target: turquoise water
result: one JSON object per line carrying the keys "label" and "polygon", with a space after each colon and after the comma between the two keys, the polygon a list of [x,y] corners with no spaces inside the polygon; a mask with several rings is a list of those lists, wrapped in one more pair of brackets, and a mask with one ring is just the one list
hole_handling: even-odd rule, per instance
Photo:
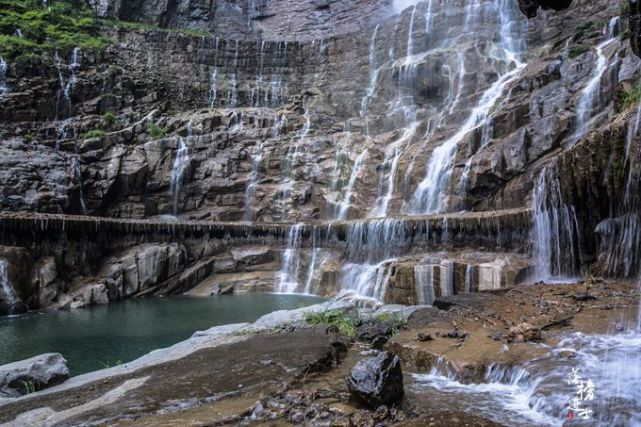
{"label": "turquoise water", "polygon": [[14,317],[0,318],[0,365],[13,362],[49,352],[60,352],[67,360],[72,376],[131,361],[153,350],[170,346],[191,336],[194,332],[225,324],[254,321],[262,315],[278,310],[299,308],[322,302],[323,298],[297,295],[249,294],[206,298],[172,297],[135,300],[78,310],[28,314]]}

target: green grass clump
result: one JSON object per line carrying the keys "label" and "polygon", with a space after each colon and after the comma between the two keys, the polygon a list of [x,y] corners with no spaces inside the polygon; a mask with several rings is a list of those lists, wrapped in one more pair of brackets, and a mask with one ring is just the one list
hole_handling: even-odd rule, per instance
{"label": "green grass clump", "polygon": [[166,130],[160,127],[154,122],[150,122],[147,129],[147,133],[151,139],[155,140],[158,139],[164,138],[166,135]]}
{"label": "green grass clump", "polygon": [[328,310],[328,311],[317,313],[305,313],[305,318],[306,322],[312,325],[326,324],[327,325],[335,326],[341,334],[350,337],[355,337],[360,320],[356,317],[350,316],[340,310]]}
{"label": "green grass clump", "polygon": [[106,133],[104,130],[100,129],[94,129],[82,134],[82,138],[85,139],[89,139],[105,137]]}
{"label": "green grass clump", "polygon": [[[0,0],[0,55],[9,60],[28,54],[37,54],[57,52],[61,55],[68,56],[75,47],[79,47],[84,52],[98,53],[105,49],[113,41],[99,34],[99,23],[92,10],[81,1],[69,0],[49,0],[49,7],[43,7],[40,0]],[[22,38],[15,33],[18,29],[22,32]]]}
{"label": "green grass clump", "polygon": [[618,108],[619,112],[624,112],[633,107],[638,105],[641,100],[641,82],[637,82],[637,83],[626,89],[622,89],[619,93],[619,97],[620,103]]}
{"label": "green grass clump", "polygon": [[576,46],[573,46],[569,51],[568,55],[570,59],[573,59],[591,50],[590,49],[590,48],[584,45],[580,45]]}
{"label": "green grass clump", "polygon": [[577,42],[584,39],[588,39],[600,36],[603,28],[605,24],[603,20],[596,20],[583,23],[577,26],[575,30],[572,38],[574,42]]}
{"label": "green grass clump", "polygon": [[105,129],[113,129],[116,125],[118,123],[118,119],[116,115],[114,113],[110,112],[105,112],[101,117],[101,127]]}

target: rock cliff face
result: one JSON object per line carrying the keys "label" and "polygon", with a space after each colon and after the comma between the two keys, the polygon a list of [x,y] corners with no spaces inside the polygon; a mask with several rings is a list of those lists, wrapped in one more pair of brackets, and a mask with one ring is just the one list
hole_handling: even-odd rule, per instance
{"label": "rock cliff face", "polygon": [[[578,274],[581,267],[595,263],[607,271],[602,239],[594,230],[602,221],[623,215],[615,207],[628,188],[624,170],[637,170],[628,160],[638,138],[626,130],[637,115],[622,97],[638,77],[639,60],[632,54],[618,4],[602,0],[578,0],[573,2],[425,1],[394,15],[393,2],[332,1],[140,2],[103,1],[102,14],[170,28],[185,27],[210,30],[212,36],[148,29],[103,29],[116,43],[100,56],[80,54],[59,63],[43,56],[42,67],[24,63],[9,64],[8,91],[0,103],[3,142],[0,146],[0,207],[4,210],[161,221],[179,226],[188,220],[250,224],[251,235],[268,223],[279,226],[266,232],[276,240],[229,243],[223,234],[188,244],[175,237],[149,241],[123,235],[114,243],[100,249],[77,236],[59,235],[66,244],[30,245],[25,235],[2,244],[28,250],[34,277],[14,282],[31,306],[75,306],[149,294],[184,292],[207,293],[234,283],[246,283],[249,290],[306,291],[332,296],[341,293],[391,302],[427,302],[448,293],[499,288],[532,276],[532,264],[548,266],[537,277]],[[482,236],[494,225],[492,218],[508,216],[516,208],[529,218],[514,246],[470,237],[469,245],[421,246],[407,251],[416,235],[429,242],[431,231],[405,219],[464,211],[482,212],[468,236]],[[345,227],[340,246],[297,223],[321,222],[329,227]],[[552,239],[565,238],[573,249],[565,256],[554,253]],[[82,254],[93,254],[81,262],[68,261]],[[256,246],[270,246],[255,259]],[[488,233],[509,236],[510,228]]]}
{"label": "rock cliff face", "polygon": [[283,41],[287,40],[294,41],[327,38],[331,36],[365,30],[393,14],[392,0],[375,0],[371,1],[353,0],[209,0],[136,0],[132,1],[112,0],[101,0],[100,13],[103,16],[171,28],[189,28],[205,30],[222,37],[234,39],[259,39]]}

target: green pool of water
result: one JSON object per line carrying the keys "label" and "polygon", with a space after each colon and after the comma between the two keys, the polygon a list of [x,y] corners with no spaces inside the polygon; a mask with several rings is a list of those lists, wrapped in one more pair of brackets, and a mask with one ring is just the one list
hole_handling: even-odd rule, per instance
{"label": "green pool of water", "polygon": [[0,318],[0,365],[17,361],[48,352],[59,352],[67,359],[71,374],[75,375],[131,361],[153,350],[166,347],[188,338],[196,331],[207,329],[214,326],[243,322],[253,322],[262,315],[278,310],[299,308],[322,302],[323,298],[295,295],[261,294],[249,294],[206,298],[174,297],[135,300],[78,310],[41,313],[31,313],[21,316]]}

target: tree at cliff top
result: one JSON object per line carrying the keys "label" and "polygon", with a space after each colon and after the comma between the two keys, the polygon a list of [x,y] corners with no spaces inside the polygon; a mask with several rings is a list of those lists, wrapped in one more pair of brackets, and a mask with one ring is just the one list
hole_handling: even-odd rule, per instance
{"label": "tree at cliff top", "polygon": [[99,33],[99,24],[92,9],[82,0],[64,0],[48,1],[46,7],[41,0],[0,0],[0,56],[10,60],[22,55],[37,55],[46,52],[59,52],[62,56],[69,53],[77,46],[86,52],[97,52],[102,50],[112,41]]}

